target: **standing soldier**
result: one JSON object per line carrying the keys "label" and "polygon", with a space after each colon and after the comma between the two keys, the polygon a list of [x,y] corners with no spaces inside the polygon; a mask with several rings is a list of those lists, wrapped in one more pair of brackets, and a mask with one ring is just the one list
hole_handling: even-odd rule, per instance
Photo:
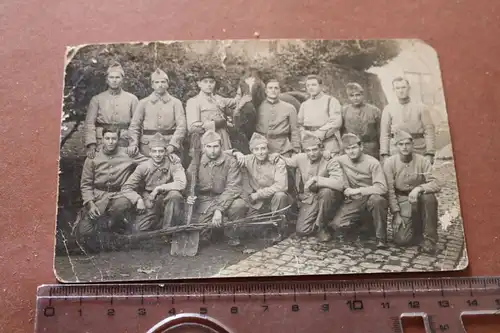
{"label": "standing soldier", "polygon": [[410,86],[409,81],[401,77],[397,77],[392,82],[395,93],[399,101],[386,106],[382,114],[381,123],[380,150],[382,163],[388,156],[395,154],[397,151],[393,140],[394,132],[399,129],[409,133],[414,140],[414,151],[426,157],[432,165],[433,164],[435,152],[435,127],[432,121],[428,107],[419,102],[411,101],[409,94],[410,92]]}
{"label": "standing soldier", "polygon": [[[248,208],[244,200],[241,198],[243,194],[241,174],[236,159],[228,153],[222,152],[222,140],[221,135],[212,130],[208,130],[201,138],[201,142],[203,146],[203,153],[199,166],[197,190],[197,196],[188,196],[187,203],[194,206],[193,217],[199,223],[209,223],[215,227],[219,227],[223,226],[223,215],[231,221],[245,217]],[[236,246],[240,244],[240,239],[235,227],[230,226],[223,229],[228,239],[229,246]],[[188,174],[192,174],[193,163],[188,167]],[[192,181],[188,177],[188,182]]]}
{"label": "standing soldier", "polygon": [[438,203],[435,194],[440,191],[440,187],[432,172],[432,167],[429,161],[419,154],[413,153],[413,138],[409,133],[402,131],[396,131],[394,138],[399,154],[389,157],[384,164],[384,170],[389,188],[389,198],[390,208],[393,215],[393,224],[394,242],[399,245],[408,245],[415,241],[420,244],[423,231],[422,250],[431,254],[435,252],[438,239],[437,229],[438,217]]}
{"label": "standing soldier", "polygon": [[365,102],[364,89],[357,83],[348,83],[346,86],[346,90],[350,103],[342,108],[342,117],[343,119],[342,134],[353,133],[359,137],[363,144],[363,152],[378,159],[380,159],[380,150],[379,142],[380,138],[380,124],[382,111],[375,106]]}
{"label": "standing soldier", "polygon": [[322,79],[315,75],[309,75],[306,80],[306,87],[307,91],[310,95],[309,99],[302,103],[298,115],[298,123],[301,131],[307,130],[312,132],[322,141],[324,148],[334,155],[340,154],[340,129],[342,124],[341,105],[339,101],[332,96],[325,94],[322,90]]}
{"label": "standing soldier", "polygon": [[373,157],[363,153],[363,146],[360,139],[354,134],[349,133],[343,135],[342,141],[345,154],[336,158],[343,170],[345,182],[345,188],[344,193],[345,199],[332,223],[333,228],[337,230],[343,228],[352,227],[353,224],[362,222],[362,216],[369,215],[375,227],[375,232],[377,243],[377,247],[382,248],[386,246],[387,240],[387,210],[388,206],[387,199],[384,197],[387,193],[387,185],[384,173],[380,162]]}
{"label": "standing soldier", "polygon": [[101,249],[112,249],[114,240],[111,232],[120,230],[124,223],[125,214],[132,206],[131,202],[121,193],[121,188],[138,164],[148,159],[140,154],[133,158],[129,157],[124,147],[118,147],[118,141],[120,137],[120,130],[116,128],[104,128],[102,134],[103,146],[96,154],[94,158],[88,158],[84,161],[80,187],[84,206],[74,227],[78,243],[90,250],[97,251]]}
{"label": "standing soldier", "polygon": [[265,89],[266,93],[266,98],[258,108],[257,115],[257,120],[256,131],[267,138],[269,145],[269,152],[283,154],[290,156],[294,153],[300,153],[300,135],[297,120],[297,113],[294,107],[290,104],[280,100],[280,84],[276,79],[272,79],[266,83]]}
{"label": "standing soldier", "polygon": [[135,112],[130,125],[129,132],[131,141],[129,149],[131,154],[137,153],[138,148],[144,156],[149,156],[148,143],[156,133],[162,134],[168,142],[167,149],[168,154],[176,153],[181,157],[181,149],[186,132],[186,118],[182,102],[168,93],[169,81],[168,75],[160,69],[157,69],[151,76],[152,87],[155,92],[140,101]]}
{"label": "standing soldier", "polygon": [[108,90],[97,95],[92,98],[88,107],[85,123],[85,130],[84,137],[87,157],[94,158],[101,144],[104,129],[117,126],[120,130],[120,146],[125,147],[129,145],[127,132],[135,109],[138,103],[138,98],[134,95],[123,90],[122,86],[124,75],[124,71],[120,64],[116,62],[107,69],[107,80]]}
{"label": "standing soldier", "polygon": [[234,111],[238,107],[238,103],[245,103],[251,99],[251,97],[240,98],[239,94],[234,98],[225,98],[214,93],[216,84],[215,75],[209,71],[205,71],[200,76],[197,83],[200,90],[199,94],[187,100],[186,109],[187,124],[189,133],[198,132],[202,133],[208,130],[216,131],[221,137],[222,150],[227,150],[232,148],[228,130],[228,126],[230,126]]}
{"label": "standing soldier", "polygon": [[146,162],[139,165],[125,183],[122,188],[123,195],[128,198],[138,213],[135,224],[134,231],[146,231],[169,227],[182,220],[182,209],[183,197],[181,193],[186,187],[186,177],[184,169],[177,159],[173,160],[167,151],[169,146],[169,141],[159,133],[157,133],[149,139],[149,145],[150,159]]}
{"label": "standing soldier", "polygon": [[304,183],[303,187],[299,192],[299,214],[297,219],[296,232],[297,236],[308,236],[318,231],[317,237],[321,242],[325,242],[331,239],[327,226],[328,221],[332,219],[338,207],[342,201],[343,180],[342,175],[342,171],[338,163],[332,159],[326,160],[320,147],[321,143],[320,139],[307,131],[303,134],[302,145],[305,153],[300,153],[295,155],[290,158],[284,157],[287,166],[298,169]]}

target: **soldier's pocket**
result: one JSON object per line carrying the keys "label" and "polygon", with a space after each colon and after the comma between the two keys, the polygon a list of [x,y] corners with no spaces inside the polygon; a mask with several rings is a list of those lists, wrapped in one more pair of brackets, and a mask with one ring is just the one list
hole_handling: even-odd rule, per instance
{"label": "soldier's pocket", "polygon": [[398,197],[398,203],[400,210],[400,214],[402,217],[411,218],[412,214],[412,206],[410,202],[409,201],[407,196],[402,196]]}

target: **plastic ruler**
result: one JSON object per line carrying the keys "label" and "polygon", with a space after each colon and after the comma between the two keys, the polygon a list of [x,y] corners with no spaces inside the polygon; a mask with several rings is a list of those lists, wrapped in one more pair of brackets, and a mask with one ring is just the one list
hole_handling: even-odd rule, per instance
{"label": "plastic ruler", "polygon": [[462,278],[435,278],[321,281],[205,282],[154,284],[114,284],[44,285],[39,287],[37,294],[37,309],[35,325],[35,332],[65,333],[78,332],[100,333],[133,332],[150,333],[155,332],[196,333],[200,332],[269,333],[295,332],[334,333],[402,333],[402,318],[407,317],[422,317],[426,332],[465,333],[462,320],[464,315],[496,314],[500,306],[500,277]]}

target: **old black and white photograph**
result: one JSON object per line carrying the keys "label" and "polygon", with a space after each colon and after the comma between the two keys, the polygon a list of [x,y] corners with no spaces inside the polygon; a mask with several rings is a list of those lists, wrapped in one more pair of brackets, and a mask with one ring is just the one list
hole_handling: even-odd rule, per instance
{"label": "old black and white photograph", "polygon": [[67,46],[64,65],[58,195],[54,270],[59,281],[68,283],[234,277],[351,274],[408,272],[452,271],[466,269],[468,262],[450,130],[438,54],[428,43],[413,39],[343,40],[255,40],[161,41]]}

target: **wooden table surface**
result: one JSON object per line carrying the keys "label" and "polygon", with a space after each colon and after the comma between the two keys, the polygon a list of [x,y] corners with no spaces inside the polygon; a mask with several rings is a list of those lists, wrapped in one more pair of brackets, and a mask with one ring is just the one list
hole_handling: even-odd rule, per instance
{"label": "wooden table surface", "polygon": [[[500,134],[497,124],[500,120],[499,61],[500,49],[500,2],[488,0],[419,0],[407,1],[375,0],[299,1],[238,0],[182,1],[138,0],[106,1],[91,0],[76,2],[19,0],[1,2],[0,7],[0,94],[1,98],[0,139],[0,174],[4,177],[0,183],[0,322],[1,332],[32,332],[36,288],[39,284],[56,282],[53,272],[53,252],[56,206],[58,156],[63,74],[63,58],[66,45],[101,42],[121,42],[146,40],[252,38],[257,31],[261,38],[419,38],[434,46],[440,57],[461,197],[470,262],[469,270],[453,275],[500,275],[500,257],[498,253],[500,226],[500,206],[496,197],[500,184],[498,157]],[[480,332],[495,332],[492,328]]]}

